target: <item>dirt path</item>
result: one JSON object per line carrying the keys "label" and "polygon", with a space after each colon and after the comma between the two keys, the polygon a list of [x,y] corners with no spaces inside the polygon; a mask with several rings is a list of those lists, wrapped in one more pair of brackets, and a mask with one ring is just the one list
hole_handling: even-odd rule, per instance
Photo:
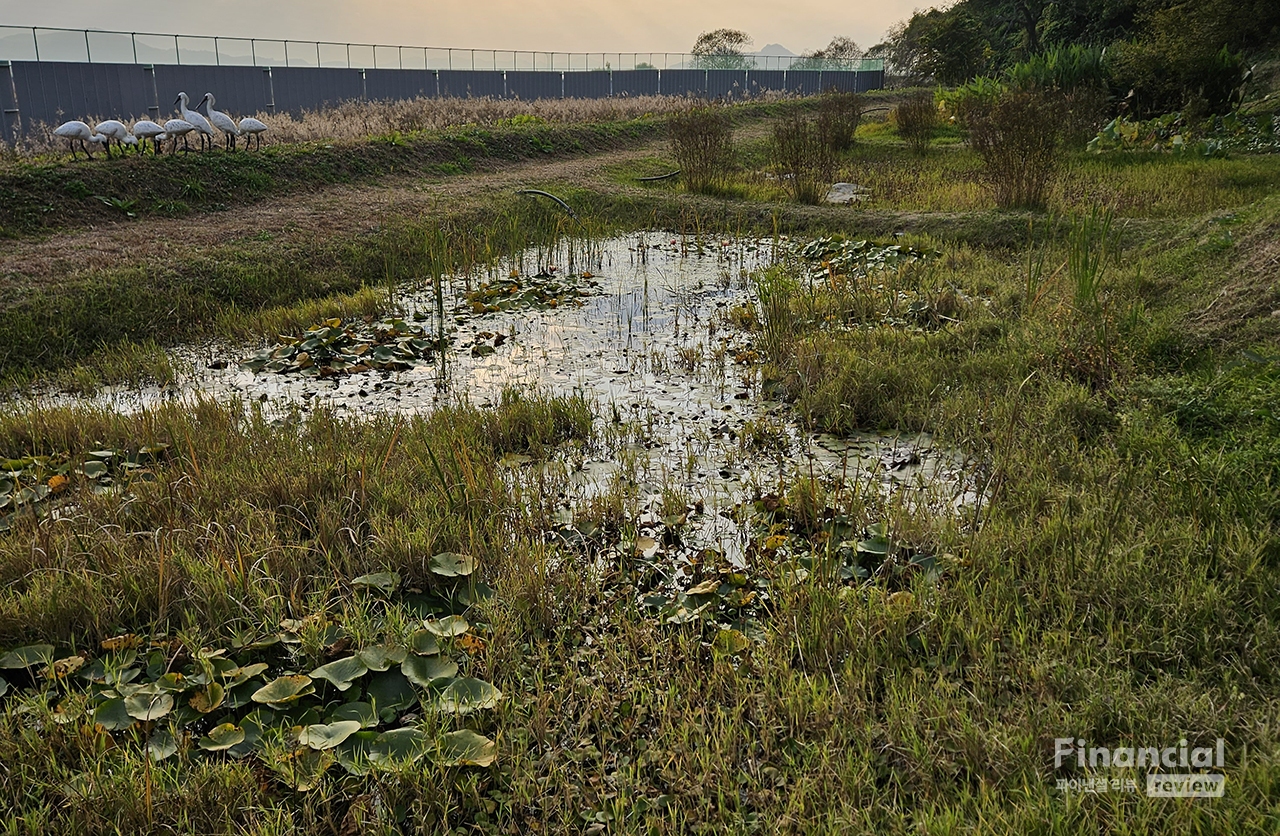
{"label": "dirt path", "polygon": [[0,250],[0,286],[7,285],[10,293],[37,283],[45,284],[73,277],[83,272],[130,265],[145,267],[176,263],[186,256],[250,238],[271,236],[274,246],[292,248],[341,237],[352,237],[375,229],[391,218],[429,213],[447,206],[451,211],[524,187],[562,182],[578,187],[585,185],[617,191],[630,188],[605,179],[605,169],[665,152],[666,142],[657,140],[632,149],[551,161],[523,162],[471,174],[444,178],[413,175],[401,182],[385,181],[333,186],[319,191],[266,199],[250,206],[173,218],[151,218],[69,231],[42,240],[7,242]]}

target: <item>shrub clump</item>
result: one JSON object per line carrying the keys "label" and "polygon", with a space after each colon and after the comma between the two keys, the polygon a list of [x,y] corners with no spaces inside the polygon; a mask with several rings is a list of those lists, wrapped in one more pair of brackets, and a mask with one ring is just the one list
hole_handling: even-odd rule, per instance
{"label": "shrub clump", "polygon": [[667,121],[673,154],[687,189],[702,193],[719,191],[724,185],[732,166],[733,154],[733,133],[731,116],[726,108],[712,105],[697,105],[671,113]]}
{"label": "shrub clump", "polygon": [[1062,104],[1059,98],[1037,90],[1003,90],[996,94],[968,102],[963,111],[971,145],[983,162],[985,179],[999,207],[1043,208],[1049,187],[1056,170],[1063,129]]}
{"label": "shrub clump", "polygon": [[933,94],[928,91],[920,91],[912,94],[894,109],[892,116],[900,135],[917,155],[924,153],[938,125],[939,117]]}
{"label": "shrub clump", "polygon": [[821,142],[831,151],[838,153],[849,149],[855,142],[855,133],[860,123],[862,112],[862,98],[854,93],[832,91],[822,94],[818,104],[818,112],[815,125]]}
{"label": "shrub clump", "polygon": [[770,151],[773,170],[796,202],[815,204],[821,201],[825,195],[835,169],[835,154],[823,135],[820,124],[794,114],[774,124]]}

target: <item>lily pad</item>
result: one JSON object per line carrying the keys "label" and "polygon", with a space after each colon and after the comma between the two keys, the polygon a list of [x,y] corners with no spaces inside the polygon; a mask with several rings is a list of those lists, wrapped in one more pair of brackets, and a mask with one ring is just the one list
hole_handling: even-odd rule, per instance
{"label": "lily pad", "polygon": [[174,699],[170,693],[138,693],[124,699],[124,706],[129,716],[141,721],[152,721],[165,716],[173,709]]}
{"label": "lily pad", "polygon": [[199,741],[200,748],[207,751],[223,751],[228,750],[244,741],[246,737],[245,729],[233,723],[228,722],[214,727],[206,736]]}
{"label": "lily pad", "polygon": [[9,669],[29,668],[38,665],[50,664],[55,650],[52,645],[42,644],[21,647],[0,656],[0,668]]}
{"label": "lily pad", "polygon": [[288,706],[304,696],[314,693],[315,687],[311,678],[305,674],[279,677],[256,691],[252,696],[253,701],[279,708]]}
{"label": "lily pad", "polygon": [[283,755],[270,762],[270,766],[280,779],[289,787],[300,792],[305,792],[315,789],[321,781],[324,774],[334,761],[332,755],[328,752],[306,748]]}
{"label": "lily pad", "polygon": [[313,679],[318,679],[327,681],[334,685],[339,691],[344,691],[351,687],[353,681],[365,675],[370,669],[359,656],[353,656],[331,662],[312,671],[310,675]]}
{"label": "lily pad", "polygon": [[453,680],[441,693],[437,701],[437,707],[444,712],[464,714],[478,710],[492,708],[496,706],[503,696],[499,690],[491,684],[475,678],[459,678]]}
{"label": "lily pad", "polygon": [[449,552],[444,552],[431,557],[429,568],[432,573],[442,577],[460,577],[469,576],[474,570],[475,563],[473,556]]}
{"label": "lily pad", "polygon": [[337,761],[348,773],[359,776],[367,775],[371,768],[369,754],[373,744],[379,737],[378,733],[369,731],[362,731],[351,736],[334,750]]}
{"label": "lily pad", "polygon": [[303,729],[298,738],[299,745],[318,750],[326,750],[336,747],[353,734],[361,730],[362,726],[358,720],[342,720],[329,724],[312,724]]}
{"label": "lily pad", "polygon": [[393,666],[402,663],[408,655],[407,648],[385,645],[379,645],[362,649],[355,655],[371,671],[380,672],[388,670]]}
{"label": "lily pad", "polygon": [[157,729],[152,735],[145,746],[145,750],[153,762],[160,762],[174,755],[178,749],[178,740],[168,729]]}
{"label": "lily pad", "polygon": [[93,717],[94,722],[109,731],[121,731],[129,728],[135,723],[135,719],[130,715],[125,706],[125,702],[123,698],[116,697],[105,701],[94,708]]}
{"label": "lily pad", "polygon": [[497,751],[494,741],[473,731],[466,729],[445,734],[440,746],[440,755],[443,766],[465,766],[488,767],[495,763]]}
{"label": "lily pad", "polygon": [[198,691],[188,700],[188,704],[201,714],[207,714],[220,707],[225,700],[225,688],[216,682],[207,684],[204,688]]}
{"label": "lily pad", "polygon": [[429,630],[423,629],[414,632],[410,638],[410,645],[413,653],[426,656],[435,655],[441,651],[436,636]]}
{"label": "lily pad", "polygon": [[354,586],[376,589],[386,594],[392,594],[402,581],[400,575],[395,572],[380,572],[363,575],[353,579],[350,583]]}
{"label": "lily pad", "polygon": [[417,693],[407,678],[399,670],[390,670],[373,676],[366,690],[368,696],[380,718],[387,722],[393,721],[400,711],[414,705],[418,698]]}
{"label": "lily pad", "polygon": [[339,721],[355,721],[361,724],[361,728],[372,728],[378,725],[379,719],[371,704],[357,701],[344,704],[336,708],[330,713],[328,718],[331,723]]}
{"label": "lily pad", "polygon": [[429,688],[434,682],[456,676],[459,668],[452,660],[437,656],[411,656],[405,660],[401,666],[401,670],[409,681],[423,688]]}
{"label": "lily pad", "polygon": [[426,734],[416,728],[401,728],[382,733],[372,743],[369,749],[368,758],[371,763],[378,764],[401,763],[405,764],[415,762],[426,754],[430,745],[430,740]]}
{"label": "lily pad", "polygon": [[429,620],[424,623],[424,628],[439,637],[454,637],[466,633],[470,628],[469,623],[463,618],[459,616],[447,616],[437,620]]}

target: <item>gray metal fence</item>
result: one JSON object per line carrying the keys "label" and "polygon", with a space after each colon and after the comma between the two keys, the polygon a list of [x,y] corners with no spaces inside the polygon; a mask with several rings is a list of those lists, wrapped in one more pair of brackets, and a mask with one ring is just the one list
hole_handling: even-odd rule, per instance
{"label": "gray metal fence", "polygon": [[533,99],[546,98],[600,98],[656,94],[741,99],[771,91],[811,94],[830,89],[860,93],[883,86],[883,71],[837,70],[658,70],[554,71],[354,69],[321,67],[290,67],[151,65],[0,60],[0,140],[13,144],[24,133],[71,119],[159,119],[175,112],[174,99],[184,90],[195,102],[208,90],[216,93],[219,109],[239,115],[259,113],[297,113],[351,101],[382,101],[445,96]]}
{"label": "gray metal fence", "polygon": [[702,57],[686,53],[662,52],[560,52],[408,46],[375,44],[324,42],[35,27],[0,26],[0,60],[90,63],[281,67],[318,67],[356,69],[570,71],[656,69],[853,70],[870,71],[883,70],[883,61],[876,59],[820,59],[779,55]]}

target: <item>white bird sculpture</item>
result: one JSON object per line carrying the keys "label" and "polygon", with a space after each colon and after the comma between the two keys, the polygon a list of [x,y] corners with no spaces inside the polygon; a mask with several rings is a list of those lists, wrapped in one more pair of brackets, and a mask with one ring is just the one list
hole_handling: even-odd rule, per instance
{"label": "white bird sculpture", "polygon": [[136,138],[132,135],[127,126],[117,120],[108,120],[97,123],[93,132],[106,138],[106,154],[110,158],[111,141],[114,140],[119,146],[123,158],[125,145],[136,145]]}
{"label": "white bird sculpture", "polygon": [[143,150],[145,150],[145,144],[148,139],[152,141],[154,153],[159,154],[161,145],[167,138],[164,127],[151,120],[140,120],[134,124],[132,132],[142,144]]}
{"label": "white bird sculpture", "polygon": [[262,140],[260,136],[268,130],[268,126],[256,118],[248,117],[241,120],[238,127],[242,135],[247,135],[245,141],[247,150],[250,140],[255,139],[257,142],[256,147],[260,149]]}
{"label": "white bird sculpture", "polygon": [[225,113],[215,110],[215,98],[212,93],[207,92],[201,102],[207,105],[208,118],[213,127],[223,132],[225,137],[225,147],[229,150],[235,150],[236,138],[240,136],[241,132],[235,121]]}
{"label": "white bird sculpture", "polygon": [[180,93],[174,104],[179,106],[181,118],[192,125],[195,131],[201,135],[201,150],[204,150],[204,140],[208,138],[210,149],[212,146],[212,140],[214,136],[213,129],[208,120],[201,113],[188,109],[189,98],[185,92]]}
{"label": "white bird sculpture", "polygon": [[54,130],[54,135],[68,140],[74,160],[76,156],[76,142],[78,142],[88,158],[93,159],[86,143],[95,143],[100,144],[106,141],[104,137],[95,134],[87,124],[77,119],[63,124]]}
{"label": "white bird sculpture", "polygon": [[170,153],[176,153],[176,146],[178,138],[182,138],[185,151],[191,151],[187,142],[187,135],[196,130],[195,126],[186,120],[174,118],[166,121],[164,125],[164,136],[172,140],[173,146]]}

